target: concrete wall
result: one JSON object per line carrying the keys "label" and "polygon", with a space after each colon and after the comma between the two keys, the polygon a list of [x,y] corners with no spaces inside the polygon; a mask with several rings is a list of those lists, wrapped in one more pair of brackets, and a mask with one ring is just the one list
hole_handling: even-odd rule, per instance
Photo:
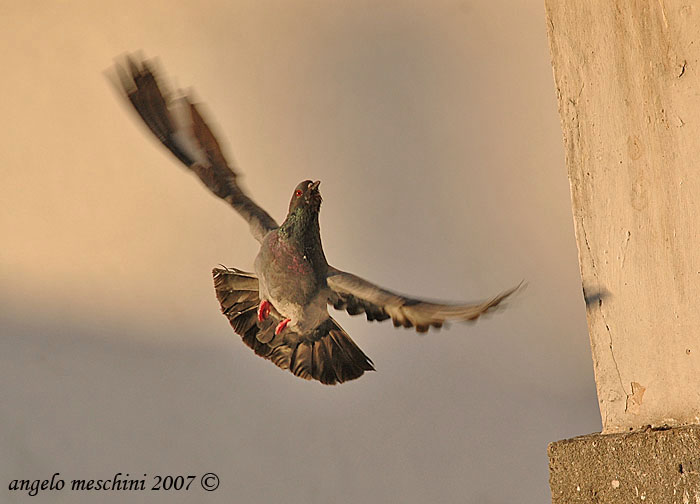
{"label": "concrete wall", "polygon": [[566,153],[582,279],[588,300],[588,322],[604,433],[625,431],[645,425],[678,425],[700,422],[700,223],[700,4],[673,0],[643,1],[608,1],[546,0],[546,17]]}

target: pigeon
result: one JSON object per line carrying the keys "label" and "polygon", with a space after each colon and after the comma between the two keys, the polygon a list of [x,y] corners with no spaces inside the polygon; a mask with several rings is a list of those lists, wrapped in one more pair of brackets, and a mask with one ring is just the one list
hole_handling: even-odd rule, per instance
{"label": "pigeon", "polygon": [[186,92],[174,94],[168,90],[150,61],[127,54],[122,61],[115,64],[115,85],[122,96],[128,100],[150,130],[173,155],[199,178],[210,191],[233,207],[248,223],[253,236],[261,245],[254,263],[254,273],[227,267],[213,268],[214,287],[223,315],[227,317],[233,329],[256,354],[299,377],[331,385],[353,380],[374,369],[373,363],[329,313],[328,306],[355,315],[364,313],[368,321],[392,320],[395,327],[413,328],[422,333],[451,321],[473,321],[495,308],[518,289],[521,284],[485,301],[468,304],[449,304],[432,302],[398,294],[328,264],[321,244],[319,214],[322,199],[319,189],[320,181],[305,180],[298,184],[292,193],[286,218],[280,225],[248,196],[238,181],[238,171],[225,157],[217,139],[198,107]]}

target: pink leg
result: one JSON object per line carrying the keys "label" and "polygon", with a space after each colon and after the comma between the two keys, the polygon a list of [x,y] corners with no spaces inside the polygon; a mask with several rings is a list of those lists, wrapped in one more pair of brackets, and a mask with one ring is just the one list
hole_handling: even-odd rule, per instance
{"label": "pink leg", "polygon": [[262,300],[259,305],[257,313],[258,321],[262,322],[268,317],[270,313],[271,305],[268,300]]}
{"label": "pink leg", "polygon": [[291,320],[292,319],[287,318],[283,320],[277,325],[277,326],[275,330],[275,335],[279,335]]}

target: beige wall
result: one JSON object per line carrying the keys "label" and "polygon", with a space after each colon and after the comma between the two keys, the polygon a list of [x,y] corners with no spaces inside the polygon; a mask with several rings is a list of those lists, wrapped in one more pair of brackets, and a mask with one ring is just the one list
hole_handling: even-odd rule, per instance
{"label": "beige wall", "polygon": [[700,264],[698,215],[700,211],[699,138],[698,59],[697,35],[700,22],[696,8],[684,2],[547,2],[547,17],[571,189],[582,278],[591,292],[599,288],[610,293],[588,310],[588,321],[604,432],[622,431],[646,425],[699,423],[700,348],[697,337]]}

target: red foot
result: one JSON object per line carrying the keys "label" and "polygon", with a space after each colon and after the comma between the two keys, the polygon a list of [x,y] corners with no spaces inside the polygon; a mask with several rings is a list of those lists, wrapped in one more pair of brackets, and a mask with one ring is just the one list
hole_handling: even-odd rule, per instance
{"label": "red foot", "polygon": [[292,319],[287,318],[283,320],[277,325],[277,326],[275,330],[275,335],[279,335],[291,320]]}
{"label": "red foot", "polygon": [[270,313],[271,305],[268,300],[262,300],[259,305],[257,313],[258,321],[262,322],[263,321],[268,317]]}

